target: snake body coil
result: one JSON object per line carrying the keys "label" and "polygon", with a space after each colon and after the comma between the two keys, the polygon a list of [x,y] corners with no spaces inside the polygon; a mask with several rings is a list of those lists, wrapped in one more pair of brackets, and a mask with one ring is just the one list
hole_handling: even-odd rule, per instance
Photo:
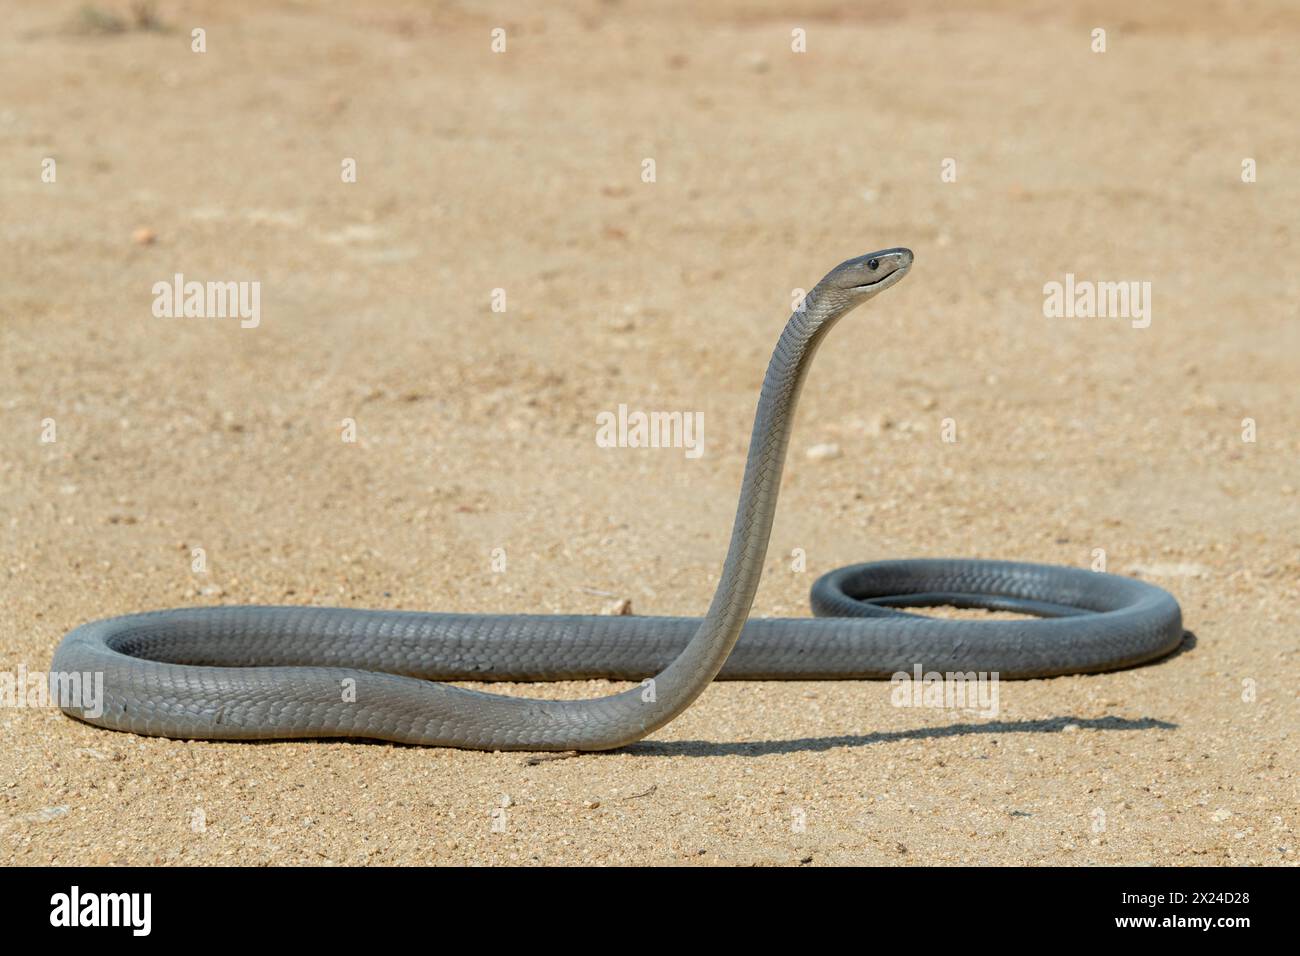
{"label": "snake body coil", "polygon": [[[304,607],[222,607],[157,611],[91,622],[68,633],[53,656],[52,672],[104,674],[101,713],[65,703],[64,712],[102,727],[179,738],[224,739],[350,737],[489,750],[604,750],[626,745],[660,728],[686,709],[715,677],[739,679],[883,678],[900,671],[995,671],[1008,678],[1097,671],[1135,665],[1169,653],[1182,639],[1180,607],[1167,592],[1143,582],[1084,570],[1023,563],[945,559],[893,561],[842,568],[821,578],[813,587],[814,619],[747,619],[761,575],[797,400],[816,348],[840,317],[905,276],[913,257],[907,249],[891,249],[847,261],[823,278],[788,322],[775,348],[762,386],[731,541],[712,602],[704,618],[445,614]],[[628,691],[593,700],[550,701],[489,694],[434,682],[441,680],[552,680],[595,677],[647,680]],[[1004,621],[951,621],[904,613],[897,608],[940,604],[1021,611],[1041,619]]]}

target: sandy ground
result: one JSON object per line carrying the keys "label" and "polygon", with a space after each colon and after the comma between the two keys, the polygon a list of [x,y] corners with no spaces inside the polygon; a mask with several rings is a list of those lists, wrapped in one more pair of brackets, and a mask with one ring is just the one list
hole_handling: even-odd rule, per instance
{"label": "sandy ground", "polygon": [[[1107,675],[1002,684],[999,717],[892,707],[885,682],[716,684],[674,724],[620,753],[552,759],[352,743],[221,744],[148,739],[96,729],[39,707],[0,709],[0,859],[7,863],[1295,864],[1297,860],[1297,465],[1297,165],[1300,14],[1241,4],[1099,3],[1068,17],[1049,4],[851,3],[662,5],[583,1],[536,13],[452,3],[158,5],[161,29],[107,0],[86,14],[77,2],[11,2],[0,28],[0,178],[4,267],[0,295],[0,671],[43,670],[64,631],[92,618],[157,607],[268,602],[468,611],[595,612],[625,597],[639,613],[701,613],[728,537],[758,381],[792,298],[841,259],[890,245],[916,250],[914,274],[835,331],[806,391],[756,614],[801,614],[812,577],[841,563],[897,556],[968,555],[1087,565],[1104,548],[1110,571],[1147,577],[1176,594],[1195,640],[1165,663]],[[705,454],[596,447],[593,416],[618,406],[705,412]],[[151,287],[174,275],[262,283],[261,323],[153,317]],[[1152,282],[1151,320],[1044,318],[1043,285],[1065,276]],[[611,686],[597,682],[532,689],[553,696],[596,696]],[[1107,53],[1089,50],[1092,27],[1108,28]],[[791,52],[791,29],[807,30],[807,53]],[[190,51],[192,27],[206,29],[207,52]],[[489,50],[495,26],[507,29],[506,53]],[[832,442],[840,457],[806,455]]]}

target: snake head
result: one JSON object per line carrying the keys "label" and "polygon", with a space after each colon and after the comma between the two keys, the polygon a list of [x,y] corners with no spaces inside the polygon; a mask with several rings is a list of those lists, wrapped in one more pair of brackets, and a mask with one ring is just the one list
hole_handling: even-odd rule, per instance
{"label": "snake head", "polygon": [[866,254],[843,262],[828,274],[822,284],[850,296],[853,304],[857,304],[898,282],[908,272],[913,261],[913,253],[909,249],[899,247]]}

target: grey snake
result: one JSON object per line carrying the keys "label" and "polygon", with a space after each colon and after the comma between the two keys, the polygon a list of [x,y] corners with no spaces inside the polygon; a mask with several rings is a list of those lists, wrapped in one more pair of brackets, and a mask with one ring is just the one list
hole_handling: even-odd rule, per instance
{"label": "grey snake", "polygon": [[[763,567],[796,405],[814,354],[838,319],[901,279],[912,266],[912,252],[898,247],[845,261],[813,288],[789,320],[776,345],[763,381],[730,543],[713,598],[705,617],[477,615],[307,607],[233,606],[155,611],[90,622],[68,633],[54,654],[53,673],[103,674],[102,712],[96,715],[76,702],[61,703],[66,713],[102,727],[148,735],[195,739],[370,738],[413,744],[493,750],[606,750],[639,740],[676,718],[715,679],[878,678],[922,666],[926,672],[997,672],[1002,678],[1031,678],[1134,666],[1169,653],[1182,641],[1181,610],[1171,594],[1145,582],[1082,569],[1002,561],[939,559],[885,561],[842,568],[819,578],[812,590],[813,619],[748,619]],[[629,690],[592,700],[544,700],[484,693],[439,681],[543,681],[600,677],[640,681]],[[1007,610],[1035,615],[1017,620],[949,620],[908,613],[904,608],[938,605]]]}

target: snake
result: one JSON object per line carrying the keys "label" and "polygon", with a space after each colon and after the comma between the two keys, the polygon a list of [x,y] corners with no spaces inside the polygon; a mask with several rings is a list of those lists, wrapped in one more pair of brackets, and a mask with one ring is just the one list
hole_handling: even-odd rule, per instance
{"label": "snake", "polygon": [[[662,728],[689,707],[715,678],[744,680],[869,679],[916,672],[1018,679],[1104,671],[1140,665],[1171,653],[1183,640],[1181,609],[1172,594],[1150,583],[1096,570],[1000,560],[925,558],[879,561],[840,568],[818,578],[812,589],[812,618],[749,618],[764,566],[798,400],[815,354],[839,319],[907,276],[914,253],[900,246],[852,258],[834,268],[804,296],[779,336],[762,382],[730,540],[711,602],[704,616],[468,614],[298,606],[216,606],[143,612],[85,623],[66,634],[50,662],[53,673],[103,676],[100,700],[59,700],[64,713],[100,727],[152,736],[209,740],[350,738],[479,750],[600,751],[624,747]],[[449,684],[599,679],[634,681],[632,687],[595,699],[538,699]],[[942,605],[1022,614],[1014,619],[952,619],[913,610]]]}

